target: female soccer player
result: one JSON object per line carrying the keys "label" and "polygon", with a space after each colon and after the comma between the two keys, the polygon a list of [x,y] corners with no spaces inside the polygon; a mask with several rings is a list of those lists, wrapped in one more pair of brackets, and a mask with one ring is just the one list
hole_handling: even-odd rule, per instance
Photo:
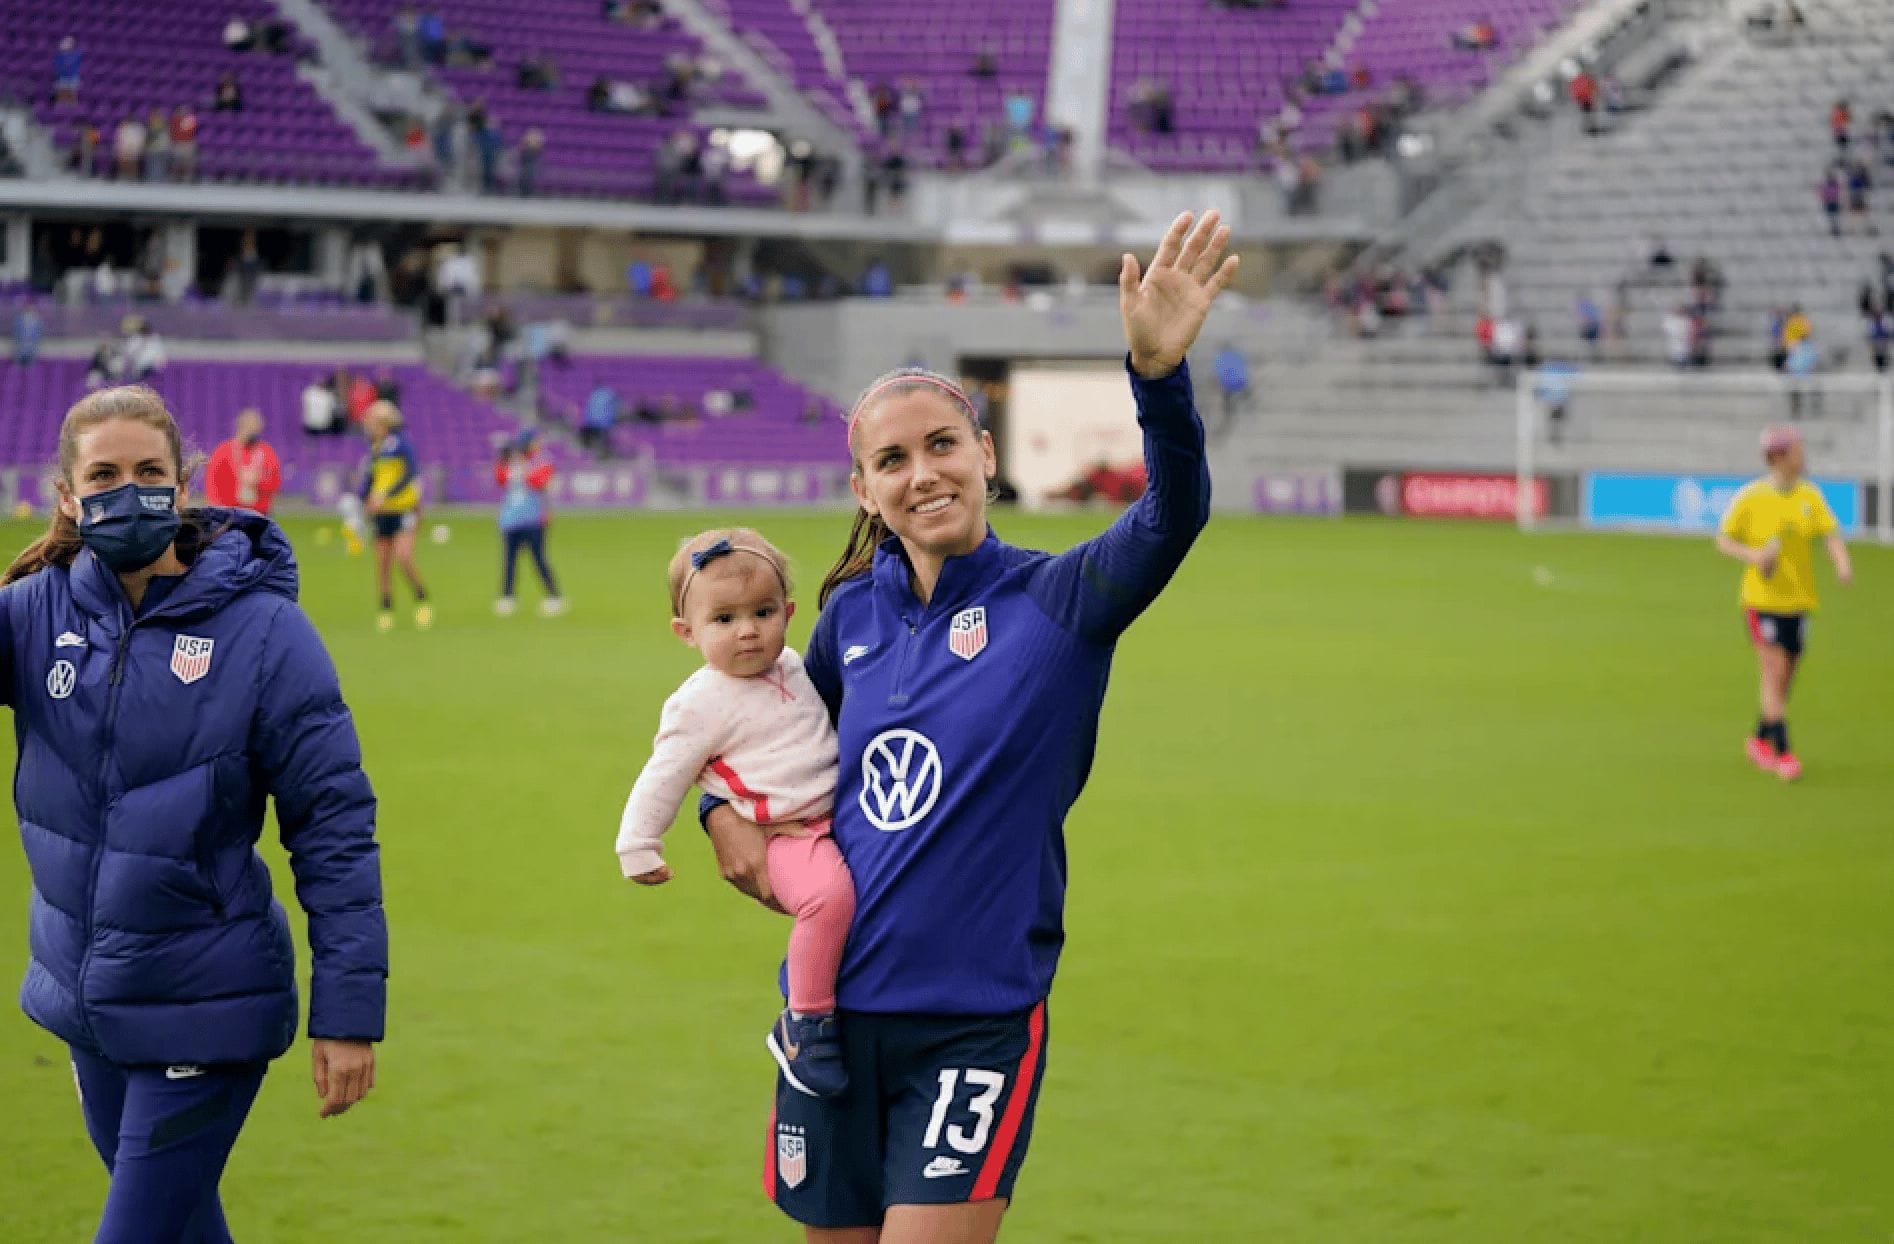
{"label": "female soccer player", "polygon": [[16,811],[32,878],[30,956],[21,999],[28,1016],[68,1045],[87,1131],[110,1175],[98,1244],[216,1244],[230,1240],[218,1194],[220,1177],[269,1064],[292,1044],[298,1014],[294,943],[256,844],[271,797],[307,923],[313,962],[309,1029],[321,1116],[343,1113],[371,1089],[383,1026],[387,947],[374,828],[375,804],[336,675],[317,633],[296,603],[297,573],[289,542],[267,517],[241,510],[180,510],[188,479],[178,428],[159,395],[141,386],[95,391],[67,412],[59,437],[58,502],[49,531],[12,562],[0,587],[0,701],[13,709],[17,744]]}
{"label": "female soccer player", "polygon": [[418,629],[430,628],[434,616],[414,560],[421,499],[417,464],[398,409],[388,401],[376,401],[367,408],[363,424],[371,451],[359,492],[373,525],[376,580],[380,606],[377,624],[382,632],[393,630],[392,593],[392,564],[398,564],[413,591],[417,604],[414,619]]}
{"label": "female soccer player", "polygon": [[[1005,544],[987,528],[987,494],[998,472],[994,444],[965,394],[948,379],[922,371],[890,372],[857,401],[847,430],[859,509],[844,554],[826,582],[805,668],[836,716],[841,764],[832,833],[854,875],[859,897],[837,993],[848,1093],[812,1098],[779,1081],[764,1186],[812,1240],[851,1244],[981,1243],[995,1239],[1027,1146],[1047,1045],[1046,1003],[1063,938],[1064,817],[1085,783],[1115,641],[1167,584],[1209,516],[1209,474],[1184,356],[1238,262],[1221,259],[1230,235],[1209,213],[1193,232],[1189,213],[1173,222],[1147,272],[1128,254],[1121,263],[1120,298],[1132,388],[1144,432],[1149,491],[1103,534],[1055,557]],[[706,819],[724,876],[769,903],[764,832],[712,800]]]}
{"label": "female soccer player", "polygon": [[1760,447],[1769,473],[1745,485],[1735,496],[1720,525],[1715,544],[1720,551],[1745,563],[1740,596],[1750,637],[1759,658],[1761,712],[1755,734],[1746,743],[1751,762],[1789,782],[1800,777],[1803,768],[1790,746],[1785,714],[1790,689],[1806,639],[1808,615],[1818,607],[1810,548],[1811,539],[1825,537],[1829,556],[1842,583],[1852,582],[1851,562],[1836,519],[1821,491],[1804,477],[1805,456],[1801,434],[1793,427],[1778,424],[1765,429]]}

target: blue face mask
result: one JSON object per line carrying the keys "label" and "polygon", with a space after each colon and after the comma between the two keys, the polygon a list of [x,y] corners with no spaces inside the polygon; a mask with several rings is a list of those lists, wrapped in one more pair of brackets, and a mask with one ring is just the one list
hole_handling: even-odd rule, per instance
{"label": "blue face mask", "polygon": [[130,483],[78,499],[81,511],[78,526],[81,539],[110,570],[123,575],[145,568],[158,559],[173,542],[182,524],[176,508],[177,490],[174,486],[146,487]]}

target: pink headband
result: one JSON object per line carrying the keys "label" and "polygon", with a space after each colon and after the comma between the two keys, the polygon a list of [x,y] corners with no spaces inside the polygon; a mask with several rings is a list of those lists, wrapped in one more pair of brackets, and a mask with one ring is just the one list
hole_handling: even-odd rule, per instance
{"label": "pink headband", "polygon": [[903,373],[884,380],[872,387],[857,403],[850,415],[847,426],[847,439],[852,442],[853,430],[861,414],[880,393],[895,386],[905,384],[919,384],[933,387],[945,393],[964,409],[977,429],[980,420],[967,394],[958,386],[930,375]]}

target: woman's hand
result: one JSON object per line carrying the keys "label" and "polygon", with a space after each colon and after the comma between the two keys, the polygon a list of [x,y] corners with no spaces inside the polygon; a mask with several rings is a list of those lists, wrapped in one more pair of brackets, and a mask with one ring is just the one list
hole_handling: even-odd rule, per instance
{"label": "woman's hand", "polygon": [[318,1117],[327,1118],[342,1114],[363,1098],[375,1084],[375,1056],[373,1043],[364,1041],[317,1038],[312,1043],[313,1078],[316,1091],[322,1099]]}
{"label": "woman's hand", "polygon": [[1182,362],[1201,329],[1213,300],[1232,280],[1240,263],[1238,257],[1222,258],[1232,231],[1219,225],[1219,214],[1214,210],[1205,214],[1193,232],[1193,213],[1183,213],[1171,224],[1148,269],[1141,274],[1137,258],[1128,252],[1122,259],[1119,285],[1121,317],[1134,371],[1148,379],[1160,378],[1174,371]]}
{"label": "woman's hand", "polygon": [[767,835],[762,828],[742,817],[726,804],[713,809],[706,821],[706,830],[723,879],[770,910],[783,914],[784,910],[776,901],[768,878],[767,859]]}

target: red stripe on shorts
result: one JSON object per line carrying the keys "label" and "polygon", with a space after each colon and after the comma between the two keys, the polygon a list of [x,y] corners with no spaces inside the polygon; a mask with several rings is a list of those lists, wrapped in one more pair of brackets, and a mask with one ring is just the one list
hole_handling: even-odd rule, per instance
{"label": "red stripe on shorts", "polygon": [[766,796],[759,795],[747,787],[739,776],[720,756],[711,760],[709,766],[728,786],[737,797],[753,801],[754,821],[759,824],[768,824],[771,820]]}
{"label": "red stripe on shorts", "polygon": [[763,1189],[768,1197],[774,1202],[776,1194],[777,1181],[776,1135],[777,1111],[773,1103],[766,1141],[766,1156],[762,1176]]}
{"label": "red stripe on shorts", "polygon": [[1761,631],[1759,610],[1747,609],[1745,613],[1749,634],[1753,645],[1760,648],[1766,646],[1768,642]]}
{"label": "red stripe on shorts", "polygon": [[1044,1033],[1045,1002],[1041,1000],[1029,1015],[1029,1042],[1014,1077],[1014,1085],[996,1134],[969,1197],[970,1201],[981,1201],[993,1198],[1008,1162],[1028,1104],[1032,1098]]}

